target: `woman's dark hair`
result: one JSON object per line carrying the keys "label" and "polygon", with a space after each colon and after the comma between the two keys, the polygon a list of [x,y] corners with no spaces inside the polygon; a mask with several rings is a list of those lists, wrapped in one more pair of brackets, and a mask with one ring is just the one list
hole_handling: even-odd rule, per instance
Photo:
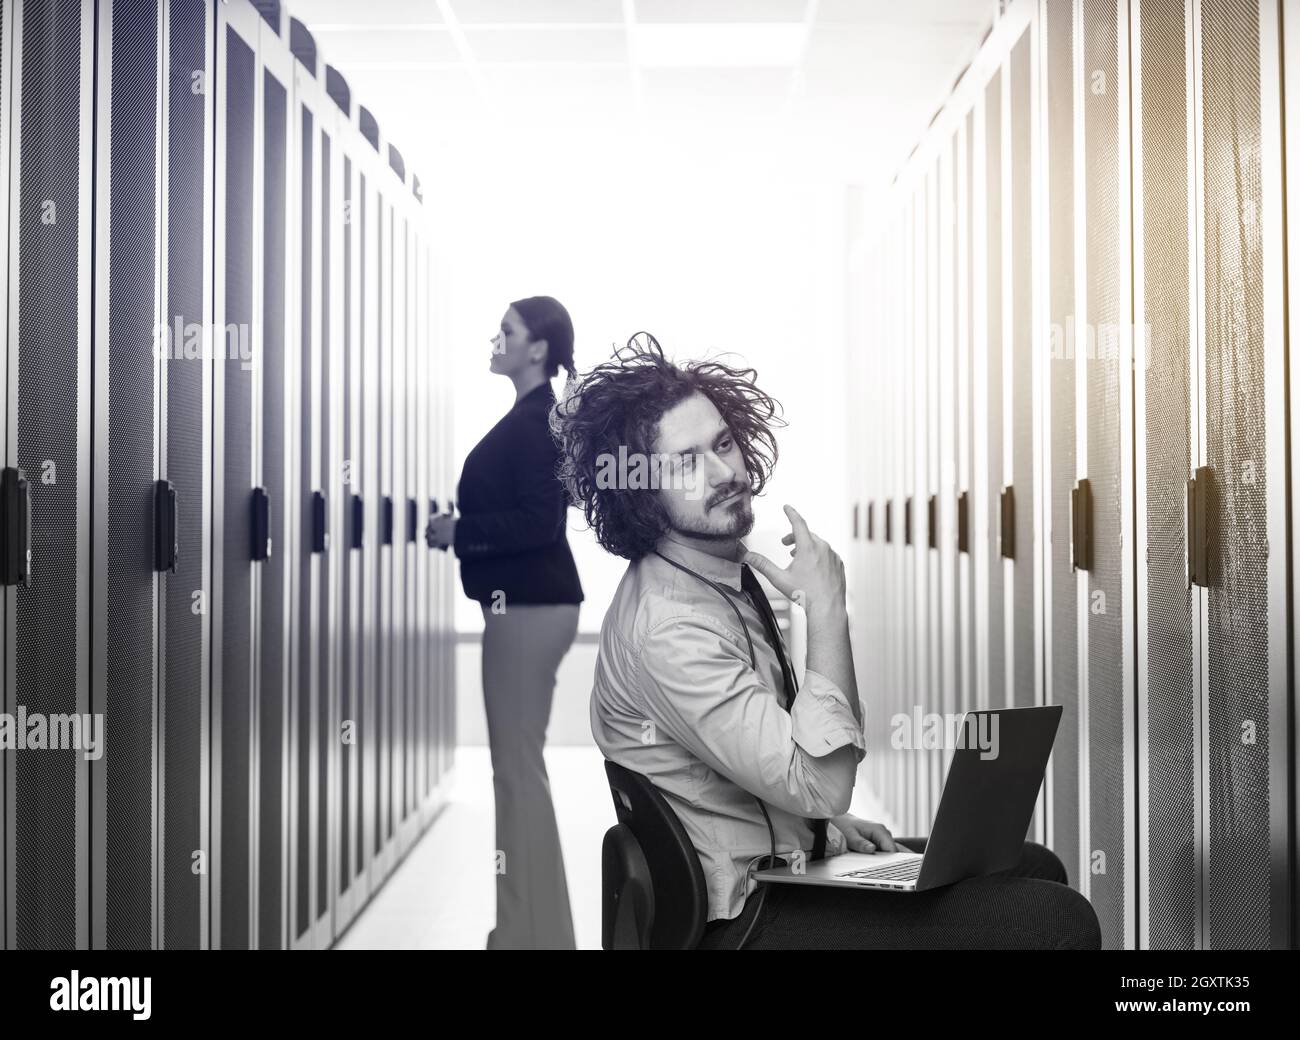
{"label": "woman's dark hair", "polygon": [[535,296],[511,302],[510,306],[520,315],[532,340],[546,339],[548,348],[545,371],[547,378],[553,378],[561,367],[565,368],[570,379],[576,375],[573,358],[574,350],[574,332],[570,315],[560,302],[550,296]]}
{"label": "woman's dark hair", "polygon": [[741,449],[753,494],[760,494],[779,456],[772,427],[785,425],[777,401],[756,387],[754,368],[734,368],[715,360],[690,362],[680,367],[666,359],[657,341],[646,333],[638,333],[609,360],[570,384],[551,412],[551,430],[562,449],[558,473],[574,503],[582,510],[599,543],[610,553],[635,561],[649,553],[669,528],[669,518],[656,489],[605,487],[597,478],[624,445],[628,457],[654,455],[660,420],[667,411],[697,392],[712,401]]}

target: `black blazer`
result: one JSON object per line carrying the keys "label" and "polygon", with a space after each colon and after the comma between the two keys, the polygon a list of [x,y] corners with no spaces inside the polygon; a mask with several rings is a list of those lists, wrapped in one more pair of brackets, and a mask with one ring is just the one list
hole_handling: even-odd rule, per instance
{"label": "black blazer", "polygon": [[556,474],[560,450],[550,432],[548,414],[556,399],[549,381],[526,393],[480,441],[466,459],[456,494],[460,512],[455,529],[454,550],[461,562],[461,580],[466,597],[489,604],[498,590],[504,593],[507,609],[510,604],[575,604],[583,601],[583,593],[566,535],[567,494]]}

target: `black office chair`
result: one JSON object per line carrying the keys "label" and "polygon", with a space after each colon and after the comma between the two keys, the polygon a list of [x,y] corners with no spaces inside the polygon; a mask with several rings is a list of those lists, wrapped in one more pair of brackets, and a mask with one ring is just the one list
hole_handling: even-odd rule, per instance
{"label": "black office chair", "polygon": [[602,847],[603,949],[696,949],[703,935],[708,903],[703,872],[695,849],[672,808],[646,777],[606,760],[605,766],[619,822],[606,833]]}

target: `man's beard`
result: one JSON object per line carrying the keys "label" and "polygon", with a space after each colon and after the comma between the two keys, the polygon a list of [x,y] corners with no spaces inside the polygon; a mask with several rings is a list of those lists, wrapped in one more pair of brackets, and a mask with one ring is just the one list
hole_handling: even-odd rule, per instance
{"label": "man's beard", "polygon": [[705,540],[728,541],[746,537],[753,528],[754,517],[750,504],[746,501],[739,510],[727,509],[721,520],[705,518],[697,519],[693,518],[695,525],[675,519],[670,519],[670,526],[678,533]]}

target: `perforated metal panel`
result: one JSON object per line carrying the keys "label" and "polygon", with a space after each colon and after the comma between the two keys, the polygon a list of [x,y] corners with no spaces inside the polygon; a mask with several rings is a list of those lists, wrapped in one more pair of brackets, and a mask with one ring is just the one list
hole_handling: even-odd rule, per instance
{"label": "perforated metal panel", "polygon": [[[359,465],[355,450],[355,440],[359,417],[355,414],[354,395],[357,388],[352,369],[357,349],[352,329],[354,279],[353,272],[353,175],[351,158],[345,153],[343,159],[342,199],[345,218],[342,223],[343,305],[342,346],[343,358],[342,415],[343,461],[349,481],[341,486],[344,497],[344,530],[337,551],[345,555],[340,572],[340,714],[344,724],[350,724],[354,742],[360,737],[356,714],[360,627],[357,623],[361,589],[354,578],[359,560],[358,553],[352,549],[354,534],[351,495],[362,493],[358,481]],[[340,746],[340,777],[341,805],[339,835],[339,893],[348,890],[355,873],[352,851],[355,840],[356,801],[355,796],[357,743],[344,742]]]}
{"label": "perforated metal panel", "polygon": [[[162,943],[166,949],[199,949],[203,941],[206,911],[200,879],[193,871],[193,855],[207,845],[203,782],[208,766],[208,751],[203,742],[208,691],[206,616],[193,610],[193,592],[204,587],[210,493],[205,483],[205,458],[212,445],[204,438],[210,407],[205,391],[204,360],[188,358],[166,364],[165,475],[177,489],[180,548],[175,575],[165,575],[161,632],[163,728],[166,752],[163,757]],[[204,0],[172,0],[169,11],[167,101],[167,279],[163,318],[190,328],[205,321],[204,254],[194,243],[211,243],[204,179],[210,156],[206,147],[209,130],[204,96],[190,89],[194,69],[207,69],[211,32]]]}
{"label": "perforated metal panel", "polygon": [[1127,190],[1127,172],[1120,168],[1119,141],[1120,130],[1117,9],[1113,0],[1084,0],[1084,62],[1088,73],[1084,94],[1087,288],[1086,311],[1096,344],[1087,362],[1087,414],[1088,478],[1092,486],[1094,550],[1089,579],[1088,647],[1088,774],[1090,854],[1104,854],[1105,872],[1092,871],[1090,894],[1107,948],[1123,947],[1127,909],[1124,879],[1130,852],[1124,828],[1124,769],[1132,753],[1124,744],[1124,707],[1121,514],[1125,492],[1121,484],[1121,394],[1129,384],[1121,376],[1117,332],[1128,316],[1121,295],[1120,250],[1129,247],[1120,223],[1120,190]]}
{"label": "perforated metal panel", "polygon": [[1035,570],[1038,521],[1035,513],[1034,430],[1035,364],[1033,354],[1033,274],[1036,257],[1033,249],[1030,132],[1031,108],[1031,42],[1028,30],[1012,48],[1009,66],[1009,106],[1007,130],[1010,136],[1010,235],[1011,313],[1007,316],[1011,333],[1012,399],[1008,404],[1012,450],[1012,484],[1015,490],[1015,557],[1013,573],[1012,704],[1017,707],[1031,706],[1037,701],[1037,646]]}
{"label": "perforated metal panel", "polygon": [[985,116],[986,300],[985,402],[987,459],[985,501],[988,514],[987,569],[988,589],[979,607],[987,616],[987,686],[989,707],[1005,706],[1004,568],[1000,545],[1000,501],[1004,481],[1003,466],[1003,326],[1002,139],[1004,122],[1002,108],[1002,71],[995,73],[985,90]]}
{"label": "perforated metal panel", "polygon": [[314,783],[312,767],[316,739],[312,723],[318,678],[315,640],[315,571],[310,534],[313,522],[312,495],[315,488],[312,464],[312,447],[314,438],[312,331],[314,296],[312,289],[314,120],[311,110],[303,105],[298,112],[299,129],[298,204],[300,214],[299,235],[299,335],[298,442],[300,485],[298,489],[297,528],[300,536],[297,542],[298,662],[295,732],[296,811],[296,845],[293,936],[300,941],[312,925],[311,866],[313,859],[312,827]]}
{"label": "perforated metal panel", "polygon": [[156,318],[157,82],[157,4],[152,0],[114,0],[112,7],[111,93],[108,140],[111,188],[99,197],[109,205],[107,343],[97,353],[97,377],[108,377],[107,414],[95,417],[99,434],[108,433],[107,468],[95,475],[94,502],[107,511],[94,541],[107,549],[95,569],[105,582],[106,599],[92,620],[95,665],[102,659],[104,671],[92,678],[93,710],[103,713],[105,734],[112,733],[113,751],[98,761],[103,784],[103,806],[94,800],[92,812],[103,813],[103,931],[91,940],[109,949],[148,949],[154,944],[155,704],[155,600],[152,541],[156,438],[155,358],[152,342]]}
{"label": "perforated metal panel", "polygon": [[975,453],[977,438],[976,388],[977,336],[975,296],[977,261],[983,262],[977,251],[976,218],[976,193],[976,131],[975,114],[973,109],[966,117],[965,126],[966,132],[964,217],[967,233],[965,253],[966,323],[966,372],[965,471],[967,476],[963,490],[969,491],[969,526],[971,551],[967,556],[966,574],[968,578],[968,585],[964,592],[968,621],[966,632],[969,642],[966,658],[969,664],[963,698],[959,702],[960,710],[967,711],[977,708],[978,682],[976,669],[978,612],[982,609],[979,589],[975,579],[975,511],[977,507]]}
{"label": "perforated metal panel", "polygon": [[[390,653],[392,548],[384,545],[382,534],[377,531],[377,561],[375,569],[375,640],[377,661],[375,679],[376,791],[374,853],[378,854],[392,834],[389,812],[390,684],[391,680]],[[377,242],[376,283],[376,356],[378,367],[376,410],[376,470],[379,481],[380,526],[382,525],[383,497],[391,494],[391,411],[388,406],[391,390],[391,346],[385,298],[391,266],[390,245],[385,233],[387,223],[385,202],[382,192],[377,191],[375,213]]]}
{"label": "perforated metal panel", "polygon": [[259,715],[259,949],[278,949],[283,943],[284,893],[285,769],[288,752],[286,669],[289,634],[283,623],[287,590],[287,485],[285,467],[285,339],[287,296],[288,144],[288,90],[269,69],[264,70],[264,170],[263,249],[262,430],[261,481],[271,503],[270,517],[272,553],[261,563],[261,625]]}
{"label": "perforated metal panel", "polygon": [[[1201,35],[1204,205],[1206,462],[1215,473],[1211,582],[1208,592],[1208,677],[1206,712],[1209,801],[1209,859],[1206,879],[1207,945],[1216,948],[1256,948],[1269,946],[1271,910],[1270,819],[1269,742],[1286,736],[1269,732],[1270,654],[1286,651],[1268,644],[1268,598],[1283,592],[1268,588],[1267,489],[1282,461],[1266,457],[1265,351],[1264,322],[1262,221],[1279,218],[1263,211],[1261,152],[1259,4],[1245,0],[1206,0],[1201,6]],[[1250,726],[1253,742],[1242,736]]]}
{"label": "perforated metal panel", "polygon": [[[318,655],[316,688],[313,692],[316,702],[317,798],[316,917],[326,914],[330,904],[329,866],[331,761],[333,744],[331,697],[332,689],[331,660],[334,643],[329,627],[332,568],[326,560],[333,555],[328,548],[318,563]],[[331,299],[331,138],[323,130],[320,135],[320,294],[316,304],[320,318],[319,396],[319,430],[320,472],[317,486],[325,490],[328,500],[334,489],[333,460],[330,455],[331,433],[330,395]]]}
{"label": "perforated metal panel", "polygon": [[1193,257],[1189,254],[1188,139],[1192,116],[1187,78],[1186,13],[1182,0],[1147,0],[1142,7],[1140,48],[1141,84],[1142,228],[1143,268],[1140,272],[1145,313],[1139,318],[1151,332],[1145,382],[1146,539],[1145,572],[1147,607],[1139,648],[1146,654],[1147,788],[1145,871],[1147,877],[1146,944],[1155,949],[1191,949],[1197,945],[1199,870],[1196,843],[1196,701],[1192,603],[1186,580],[1185,483],[1194,466],[1189,399],[1193,305],[1188,288]]}
{"label": "perforated metal panel", "polygon": [[1073,12],[1069,4],[1045,5],[1047,60],[1045,67],[1047,116],[1049,305],[1052,336],[1050,370],[1050,430],[1048,434],[1051,480],[1050,620],[1051,668],[1046,700],[1063,708],[1051,760],[1051,846],[1066,867],[1071,884],[1079,887],[1079,743],[1077,585],[1071,564],[1070,527],[1070,494],[1076,479],[1075,344],[1071,333],[1076,313],[1074,252],[1075,248],[1074,49]]}
{"label": "perforated metal panel", "polygon": [[[88,480],[78,412],[88,387],[78,369],[78,349],[87,344],[79,261],[90,227],[90,206],[80,181],[81,161],[90,139],[90,127],[83,120],[82,6],[74,0],[47,3],[24,5],[18,74],[22,81],[16,197],[9,217],[19,238],[17,270],[18,342],[8,344],[18,359],[10,362],[10,407],[18,409],[16,425],[11,418],[9,458],[25,470],[32,487],[32,587],[9,589],[15,636],[6,648],[9,682],[7,711],[24,704],[28,713],[72,714],[89,710],[84,660],[86,633],[79,620],[87,615],[80,499]],[[84,758],[79,751],[69,748],[11,755],[14,811],[11,819],[12,851],[8,866],[12,888],[11,941],[15,949],[70,948],[88,943],[82,829],[78,806],[86,793]]]}
{"label": "perforated metal panel", "polygon": [[[250,855],[252,663],[249,495],[252,484],[252,372],[237,355],[218,361],[218,377],[224,381],[224,443],[221,601],[221,688],[221,717],[220,946],[225,949],[246,949],[250,941]],[[226,146],[220,161],[225,165],[226,189],[224,233],[225,269],[224,323],[250,330],[253,320],[253,162],[255,111],[255,53],[233,28],[227,27],[225,96]]]}

